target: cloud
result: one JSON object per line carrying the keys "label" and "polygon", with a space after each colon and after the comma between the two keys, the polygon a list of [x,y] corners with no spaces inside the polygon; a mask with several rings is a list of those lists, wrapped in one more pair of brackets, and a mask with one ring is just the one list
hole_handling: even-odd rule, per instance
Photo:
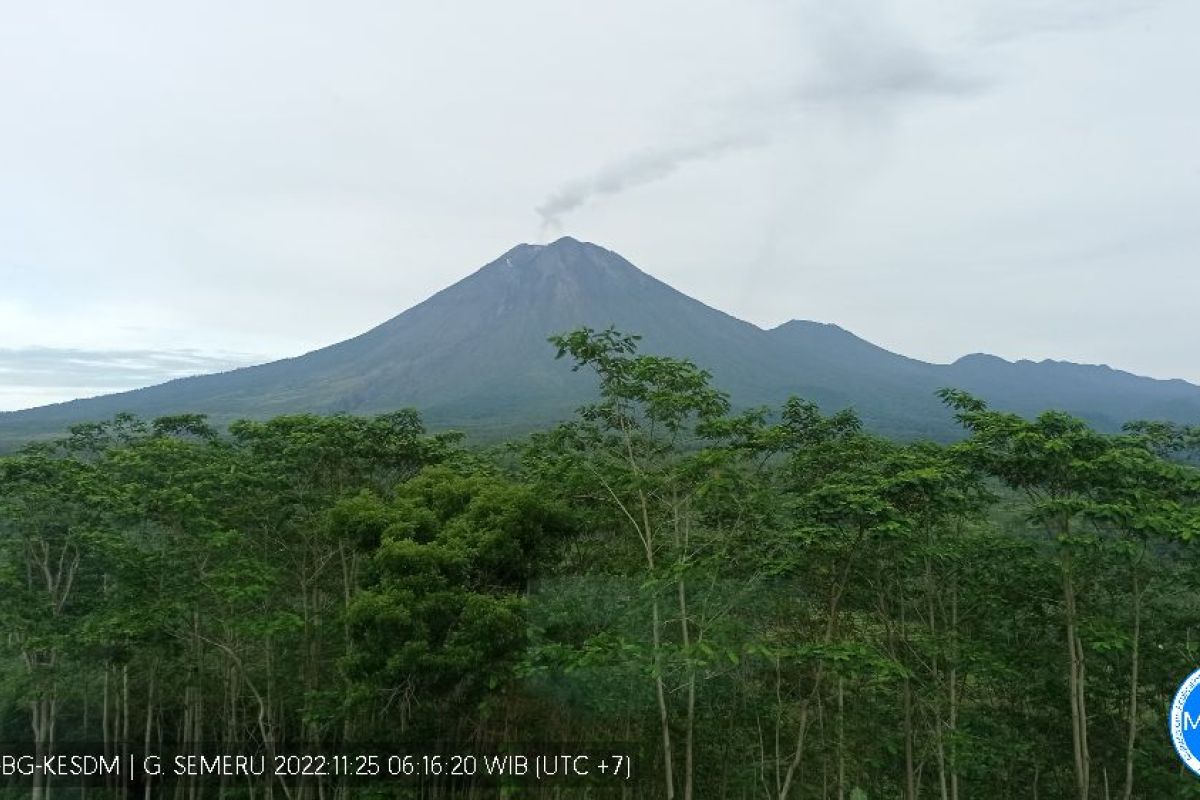
{"label": "cloud", "polygon": [[874,106],[879,111],[890,113],[897,103],[939,97],[951,99],[987,90],[992,81],[981,72],[981,52],[964,39],[953,14],[938,15],[939,24],[932,24],[913,8],[905,10],[866,0],[843,0],[837,4],[807,3],[793,19],[793,30],[802,43],[798,50],[804,63],[798,76],[796,99],[805,104],[815,102]]}
{"label": "cloud", "polygon": [[893,114],[898,104],[926,97],[949,97],[969,95],[986,89],[990,82],[951,51],[922,42],[874,8],[849,0],[836,6],[812,5],[801,7],[790,21],[807,59],[779,86],[761,93],[746,87],[739,102],[708,110],[716,115],[711,131],[679,134],[676,141],[643,149],[606,164],[591,174],[562,184],[534,209],[541,219],[542,234],[561,229],[563,218],[596,198],[613,195],[667,178],[690,164],[716,159],[735,151],[767,145],[788,128],[802,127],[817,114],[847,112],[877,118]]}
{"label": "cloud", "polygon": [[70,348],[26,347],[22,348],[0,348],[0,385],[48,388],[61,387],[90,387],[98,391],[110,391],[147,386],[180,377],[216,372],[256,363],[259,359],[247,354],[229,353],[204,353],[191,349],[167,350],[127,349],[93,350]]}
{"label": "cloud", "polygon": [[1162,0],[1061,0],[1053,5],[1040,0],[992,0],[981,5],[977,22],[979,40],[985,44],[1002,44],[1035,35],[1083,32],[1098,29],[1135,14],[1151,12]]}
{"label": "cloud", "polygon": [[888,102],[923,97],[969,95],[985,89],[990,83],[962,60],[951,55],[928,50],[891,32],[865,30],[845,31],[839,26],[813,41],[818,59],[816,73],[801,83],[798,97],[803,101],[828,101],[838,103],[869,101]]}

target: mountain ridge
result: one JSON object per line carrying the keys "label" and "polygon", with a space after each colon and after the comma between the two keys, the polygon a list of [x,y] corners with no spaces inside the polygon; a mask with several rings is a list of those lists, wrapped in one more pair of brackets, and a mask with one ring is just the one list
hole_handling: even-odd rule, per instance
{"label": "mountain ridge", "polygon": [[49,433],[73,422],[104,418],[124,410],[144,416],[188,411],[206,413],[221,423],[238,417],[261,418],[282,413],[376,413],[415,406],[433,427],[457,427],[491,434],[522,430],[563,418],[591,396],[595,383],[554,358],[547,336],[584,325],[595,328],[613,327],[642,336],[643,351],[690,358],[709,371],[738,406],[776,405],[795,393],[831,409],[852,405],[872,428],[894,436],[948,438],[957,432],[951,416],[933,394],[939,387],[953,386],[977,393],[997,407],[1028,415],[1052,406],[1077,414],[1107,430],[1131,418],[1152,418],[1200,424],[1200,388],[1179,379],[1146,378],[1106,366],[1047,360],[1013,362],[987,354],[968,354],[947,365],[926,362],[889,351],[833,323],[794,319],[765,329],[688,296],[642,270],[614,251],[566,236],[548,244],[520,244],[405,311],[353,337],[300,355],[235,370],[177,379],[149,387],[0,414],[0,437],[8,440]]}

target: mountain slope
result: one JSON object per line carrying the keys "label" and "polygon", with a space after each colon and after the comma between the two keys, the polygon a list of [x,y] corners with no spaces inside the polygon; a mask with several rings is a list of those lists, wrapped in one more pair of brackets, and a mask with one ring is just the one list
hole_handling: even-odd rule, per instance
{"label": "mountain slope", "polygon": [[953,423],[932,392],[951,384],[979,393],[999,406],[1026,413],[1061,406],[1112,429],[1126,419],[1148,417],[1200,423],[1200,387],[1177,381],[1153,381],[1106,368],[1048,362],[1015,364],[988,356],[969,356],[951,365],[928,364],[891,353],[835,326],[796,320],[766,331],[698,302],[641,271],[616,253],[567,237],[545,246],[520,244],[487,266],[364,334],[302,356],[218,374],[183,379],[133,391],[0,415],[0,435],[7,439],[57,430],[74,421],[105,418],[123,410],[148,416],[187,411],[205,412],[220,421],[298,411],[376,413],[414,405],[432,425],[502,433],[558,419],[592,395],[593,382],[554,357],[546,336],[582,325],[600,328],[610,325],[643,335],[643,350],[687,357],[706,368],[739,405],[776,404],[792,394],[806,396],[829,408],[855,406],[872,428],[895,435],[944,437],[954,433]]}

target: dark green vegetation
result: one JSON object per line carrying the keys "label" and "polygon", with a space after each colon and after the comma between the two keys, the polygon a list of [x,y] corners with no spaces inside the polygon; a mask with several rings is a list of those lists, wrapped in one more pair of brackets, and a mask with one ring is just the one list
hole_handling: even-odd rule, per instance
{"label": "dark green vegetation", "polygon": [[581,325],[642,332],[643,351],[686,357],[710,370],[737,408],[781,404],[792,394],[810,399],[827,412],[853,406],[869,430],[892,437],[950,439],[960,430],[933,394],[941,386],[957,386],[984,398],[994,407],[1032,416],[1044,408],[1060,408],[1112,433],[1127,419],[1156,419],[1200,425],[1200,388],[1181,381],[1156,381],[1101,367],[1052,362],[1007,362],[993,356],[970,355],[950,365],[932,365],[888,352],[833,325],[796,320],[766,331],[695,301],[641,271],[614,252],[566,237],[546,246],[520,245],[463,280],[361,336],[299,357],[221,374],[178,380],[147,389],[0,415],[0,445],[64,430],[70,424],[130,412],[146,417],[199,411],[219,426],[238,418],[264,419],[284,413],[382,413],[405,407],[417,407],[432,430],[454,428],[495,440],[564,420],[595,388],[547,357],[546,336]]}
{"label": "dark green vegetation", "polygon": [[[72,740],[153,747],[207,741],[232,749],[313,746],[329,751],[408,738],[484,749],[515,741],[632,741],[643,749],[643,782],[625,796],[665,798],[954,798],[1200,798],[1200,783],[1177,763],[1164,731],[1173,688],[1200,660],[1200,474],[1196,431],[1164,424],[1136,424],[1107,435],[1062,412],[1027,419],[991,410],[968,393],[947,390],[942,397],[969,435],[957,444],[897,443],[868,434],[851,411],[825,415],[811,402],[790,398],[775,415],[736,411],[691,362],[638,354],[634,338],[582,329],[555,339],[564,363],[592,376],[600,396],[572,419],[486,456],[461,449],[453,436],[428,436],[416,415],[294,416],[233,424],[226,436],[194,416],[88,424],[0,462],[0,739],[34,741],[43,749]],[[398,789],[233,781],[206,790],[227,797],[406,796]],[[491,788],[475,797],[530,795]],[[181,783],[166,796],[198,796]]]}

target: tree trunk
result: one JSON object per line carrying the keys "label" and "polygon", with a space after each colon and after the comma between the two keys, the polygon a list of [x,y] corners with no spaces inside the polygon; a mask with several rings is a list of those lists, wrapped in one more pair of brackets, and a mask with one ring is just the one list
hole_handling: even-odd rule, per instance
{"label": "tree trunk", "polygon": [[[958,599],[957,586],[956,582],[951,585],[951,627],[954,645],[953,654],[954,660],[949,672],[949,730],[953,738],[957,735],[958,705],[958,671],[957,667],[959,655],[957,643],[958,631]],[[959,800],[959,780],[957,750],[957,744],[952,738],[950,754],[951,765],[950,778],[950,800]]]}
{"label": "tree trunk", "polygon": [[[122,716],[121,739],[121,749],[122,755],[127,757],[129,751],[130,733],[129,673],[129,666],[126,662],[122,668]],[[129,781],[124,781],[122,787],[122,796],[128,799],[130,787]]]}
{"label": "tree trunk", "polygon": [[691,643],[684,581],[680,579],[677,584],[681,622],[681,630],[682,642],[688,665],[685,731],[685,754],[683,799],[689,800],[693,798],[695,704],[696,698],[696,678],[694,662],[690,650]]}
{"label": "tree trunk", "polygon": [[903,695],[905,767],[905,784],[906,800],[916,800],[917,795],[914,756],[914,737],[913,710],[911,681],[906,677],[903,682]]}
{"label": "tree trunk", "polygon": [[1125,763],[1125,782],[1122,796],[1124,800],[1132,800],[1134,785],[1134,760],[1137,729],[1138,698],[1140,657],[1140,644],[1142,589],[1139,585],[1136,565],[1134,565],[1132,575],[1134,625],[1131,658],[1131,671],[1128,707],[1128,727]]}
{"label": "tree trunk", "polygon": [[[662,645],[662,627],[660,603],[656,588],[652,601],[652,639],[656,697],[659,713],[663,751],[664,781],[667,800],[674,800],[675,794],[672,746],[668,710],[663,672]],[[655,574],[655,563],[653,541],[647,500],[644,495],[640,495],[640,505],[642,520],[640,532],[646,556],[648,574],[653,584]]]}
{"label": "tree trunk", "polygon": [[[51,746],[50,740],[48,700],[44,697],[40,696],[31,701],[31,725],[33,736],[34,752],[35,758],[39,760],[49,754]],[[45,800],[49,795],[49,788],[47,779],[39,770],[35,770],[32,777],[31,800]]]}
{"label": "tree trunk", "polygon": [[[691,636],[686,587],[684,578],[681,572],[676,583],[680,622],[681,639],[687,672],[684,759],[684,778],[683,796],[684,800],[693,800],[694,761],[694,741],[696,686],[695,662],[691,650]],[[689,534],[688,521],[685,516],[681,522],[680,500],[673,496],[673,513],[675,536],[676,556],[679,560],[687,557]]]}
{"label": "tree trunk", "polygon": [[837,705],[838,716],[837,725],[837,800],[845,800],[846,783],[845,778],[845,740],[844,717],[844,677],[839,675],[838,682]]}
{"label": "tree trunk", "polygon": [[654,597],[652,604],[652,641],[654,653],[656,698],[658,706],[663,747],[663,760],[666,800],[674,800],[675,795],[673,769],[672,748],[668,707],[666,701],[664,680],[662,673],[661,638],[661,616],[658,597]]}
{"label": "tree trunk", "polygon": [[103,751],[106,758],[112,756],[110,728],[110,668],[107,662],[104,665],[102,692],[102,715],[101,719]]}
{"label": "tree trunk", "polygon": [[[778,794],[778,800],[786,800],[794,782],[796,772],[803,756],[806,734],[809,721],[809,705],[812,699],[819,694],[822,684],[824,672],[824,665],[820,663],[814,676],[814,685],[810,694],[801,703],[801,711],[795,749]],[[827,612],[826,625],[822,641],[824,645],[830,644],[836,631],[841,599],[846,589],[853,560],[851,555],[865,536],[865,531],[859,530],[849,551],[838,580],[831,590]]]}
{"label": "tree trunk", "polygon": [[1078,800],[1088,800],[1090,791],[1090,760],[1088,745],[1087,715],[1085,697],[1085,672],[1084,655],[1077,627],[1077,610],[1075,589],[1070,574],[1070,562],[1068,557],[1062,564],[1062,584],[1064,599],[1065,632],[1068,657],[1068,685],[1071,709],[1074,775]]}
{"label": "tree trunk", "polygon": [[[151,752],[152,735],[155,703],[156,675],[156,668],[152,665],[148,680],[147,699],[143,733],[143,756]],[[151,800],[153,779],[149,776],[144,777],[144,800]]]}

